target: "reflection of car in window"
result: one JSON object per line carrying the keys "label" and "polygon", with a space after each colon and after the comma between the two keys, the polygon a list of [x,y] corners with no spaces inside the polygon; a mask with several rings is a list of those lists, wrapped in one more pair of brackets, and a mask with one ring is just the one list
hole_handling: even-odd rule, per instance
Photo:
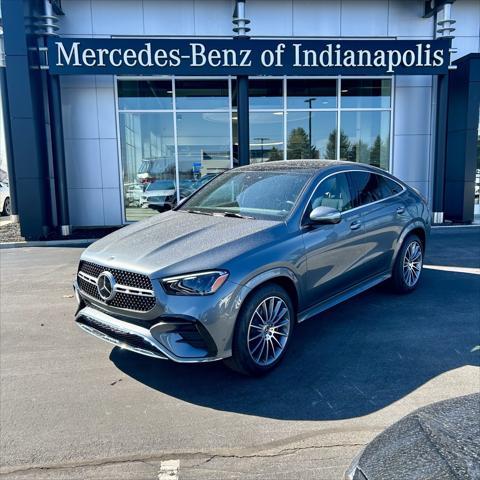
{"label": "reflection of car in window", "polygon": [[137,207],[141,206],[142,200],[142,195],[144,191],[144,185],[135,183],[131,184],[125,184],[124,189],[125,187],[125,203],[127,207]]}
{"label": "reflection of car in window", "polygon": [[8,182],[2,181],[4,182],[0,182],[0,214],[9,216],[11,213],[11,205],[9,185]]}
{"label": "reflection of car in window", "polygon": [[156,180],[148,184],[142,196],[141,206],[144,208],[151,208],[160,211],[171,209],[176,202],[176,194],[174,181],[169,180]]}
{"label": "reflection of car in window", "polygon": [[[141,199],[138,205],[144,208],[149,208],[161,212],[171,209],[177,205],[176,183],[170,180],[156,180],[146,185],[145,192],[142,192]],[[198,179],[184,180],[180,180],[179,185],[180,200],[189,196],[201,187],[217,176],[217,174],[207,174]]]}

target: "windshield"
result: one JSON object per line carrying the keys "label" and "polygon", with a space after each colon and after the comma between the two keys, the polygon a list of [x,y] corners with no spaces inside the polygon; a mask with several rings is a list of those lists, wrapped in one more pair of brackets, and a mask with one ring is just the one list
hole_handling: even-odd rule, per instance
{"label": "windshield", "polygon": [[213,180],[203,188],[189,198],[179,209],[196,213],[212,214],[222,214],[272,220],[284,220],[293,208],[300,193],[311,176],[304,172],[258,171],[230,171]]}

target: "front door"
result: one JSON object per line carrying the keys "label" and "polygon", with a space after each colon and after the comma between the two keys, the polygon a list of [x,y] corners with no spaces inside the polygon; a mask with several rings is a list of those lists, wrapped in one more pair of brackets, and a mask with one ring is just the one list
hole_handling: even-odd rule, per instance
{"label": "front door", "polygon": [[[307,207],[303,221],[303,235],[307,260],[307,271],[304,288],[307,304],[310,307],[344,290],[357,283],[363,252],[362,239],[363,227],[359,210],[352,210],[351,194],[347,177],[345,173],[339,173],[326,178],[320,182]],[[320,206],[325,206],[335,208],[342,212],[342,219],[338,224],[316,225],[308,225],[309,213],[315,208]]]}

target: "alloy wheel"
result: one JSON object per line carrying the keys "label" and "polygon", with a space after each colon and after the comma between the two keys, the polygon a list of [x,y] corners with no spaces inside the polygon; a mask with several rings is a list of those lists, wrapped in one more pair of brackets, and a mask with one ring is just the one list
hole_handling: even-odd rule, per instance
{"label": "alloy wheel", "polygon": [[270,365],[276,361],[285,349],[289,335],[291,324],[290,313],[286,303],[282,298],[275,296],[271,296],[262,301],[255,310],[249,322],[247,336],[248,350],[252,359],[257,365],[266,366]]}
{"label": "alloy wheel", "polygon": [[408,287],[413,287],[417,283],[421,273],[423,257],[422,254],[422,248],[419,242],[415,240],[415,241],[410,242],[405,252],[403,263],[403,278],[405,282]]}

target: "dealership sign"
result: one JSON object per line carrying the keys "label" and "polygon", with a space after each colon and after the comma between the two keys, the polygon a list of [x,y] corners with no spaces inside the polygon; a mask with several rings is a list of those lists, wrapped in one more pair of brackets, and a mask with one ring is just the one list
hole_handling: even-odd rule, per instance
{"label": "dealership sign", "polygon": [[48,64],[51,74],[105,74],[182,75],[314,75],[403,75],[407,74],[426,75],[447,73],[450,62],[450,40],[308,40],[185,39],[136,39],[114,38],[106,39],[60,38],[49,39],[48,50]]}

